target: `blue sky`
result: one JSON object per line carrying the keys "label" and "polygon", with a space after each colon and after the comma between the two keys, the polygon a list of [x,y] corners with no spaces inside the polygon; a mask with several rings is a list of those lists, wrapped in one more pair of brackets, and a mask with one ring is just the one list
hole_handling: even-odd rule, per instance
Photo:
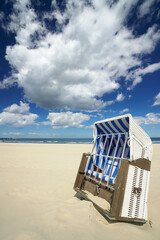
{"label": "blue sky", "polygon": [[92,125],[96,121],[128,113],[132,115],[145,131],[152,137],[160,137],[160,48],[160,15],[159,0],[147,0],[143,1],[133,0],[121,0],[117,1],[111,0],[80,0],[53,1],[5,0],[0,2],[0,36],[1,40],[0,51],[0,137],[92,137]]}

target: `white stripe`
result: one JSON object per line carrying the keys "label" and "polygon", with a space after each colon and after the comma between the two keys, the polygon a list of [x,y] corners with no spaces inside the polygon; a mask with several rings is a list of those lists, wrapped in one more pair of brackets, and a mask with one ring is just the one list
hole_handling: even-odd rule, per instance
{"label": "white stripe", "polygon": [[104,132],[107,134],[107,132],[100,126],[101,125],[97,123],[98,127]]}
{"label": "white stripe", "polygon": [[122,132],[126,132],[124,128],[119,124],[118,120],[115,120],[115,122],[118,127]]}
{"label": "white stripe", "polygon": [[112,174],[111,172],[111,177],[113,177],[114,172],[116,167],[117,166],[113,165]]}
{"label": "white stripe", "polygon": [[109,162],[106,169],[106,175],[110,166]]}
{"label": "white stripe", "polygon": [[102,125],[110,132],[108,133],[112,133],[112,132],[105,123],[102,123]]}
{"label": "white stripe", "polygon": [[108,164],[111,164],[113,162],[110,160],[109,159]]}
{"label": "white stripe", "polygon": [[[107,175],[105,175],[103,176],[105,181],[108,181],[109,176]],[[101,174],[100,172],[98,177],[101,179],[102,179],[102,172]]]}
{"label": "white stripe", "polygon": [[102,173],[98,173],[98,178],[102,179]]}
{"label": "white stripe", "polygon": [[108,181],[109,177],[110,176],[105,176],[105,181]]}
{"label": "white stripe", "polygon": [[123,217],[128,217],[129,207],[130,199],[132,192],[132,186],[133,182],[134,172],[135,167],[130,165],[128,170],[128,174],[127,179],[125,190],[123,203],[121,215]]}
{"label": "white stripe", "polygon": [[129,125],[125,118],[122,118],[122,120],[124,124],[128,129],[129,127]]}
{"label": "white stripe", "polygon": [[119,163],[114,161],[114,165],[112,166],[117,166],[118,164]]}
{"label": "white stripe", "polygon": [[[97,172],[95,171],[88,170],[87,173],[91,174],[93,176],[95,176]],[[91,173],[92,171],[92,174]]]}
{"label": "white stripe", "polygon": [[111,122],[108,122],[108,123],[114,131],[119,133],[119,131],[115,128]]}

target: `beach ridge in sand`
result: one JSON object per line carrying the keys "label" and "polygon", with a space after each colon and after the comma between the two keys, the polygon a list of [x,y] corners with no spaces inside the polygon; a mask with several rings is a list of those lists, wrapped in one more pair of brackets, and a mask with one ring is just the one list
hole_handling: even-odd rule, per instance
{"label": "beach ridge in sand", "polygon": [[81,239],[98,239],[102,238],[115,239],[155,239],[159,239],[160,234],[160,230],[159,226],[160,218],[159,212],[160,192],[159,186],[160,182],[159,176],[160,168],[159,158],[160,154],[160,144],[153,144],[153,152],[148,202],[148,222],[143,226],[120,222],[111,224],[93,207],[92,203],[80,199],[73,189],[75,179],[81,158],[83,152],[90,152],[92,148],[92,144],[56,144],[4,143],[0,143],[0,201],[0,238],[6,240],[26,240]]}

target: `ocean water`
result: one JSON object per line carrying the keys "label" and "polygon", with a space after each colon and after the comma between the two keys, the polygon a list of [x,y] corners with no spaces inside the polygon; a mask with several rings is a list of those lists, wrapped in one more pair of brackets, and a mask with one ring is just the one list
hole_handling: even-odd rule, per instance
{"label": "ocean water", "polygon": [[[93,142],[93,138],[0,138],[0,142],[13,143],[38,143],[55,144],[85,144],[89,144]],[[160,137],[155,137],[157,138],[151,138],[153,144],[160,144]]]}
{"label": "ocean water", "polygon": [[75,144],[85,144],[83,143],[87,144],[92,143],[93,139],[91,138],[0,138],[0,142],[11,143],[38,143],[55,144],[68,144],[66,143]]}
{"label": "ocean water", "polygon": [[151,138],[153,144],[160,144],[160,137],[153,137],[155,138]]}

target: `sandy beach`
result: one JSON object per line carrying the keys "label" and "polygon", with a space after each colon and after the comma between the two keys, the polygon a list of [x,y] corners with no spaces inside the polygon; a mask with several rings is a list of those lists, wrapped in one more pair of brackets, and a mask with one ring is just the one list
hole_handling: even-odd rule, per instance
{"label": "sandy beach", "polygon": [[127,240],[136,239],[146,240],[153,239],[157,240],[160,239],[160,229],[159,225],[160,219],[160,164],[159,160],[160,152],[160,145],[156,144],[153,145],[153,153],[151,169],[151,173],[148,202],[148,222],[141,226],[122,222],[114,223],[110,223],[93,207],[92,203],[79,199],[73,188],[73,186],[81,158],[83,152],[91,152],[92,144],[39,144],[7,143],[0,143],[0,235],[0,239],[5,240],[49,240],[84,239],[91,240],[98,239],[110,239],[114,240],[119,239]]}

